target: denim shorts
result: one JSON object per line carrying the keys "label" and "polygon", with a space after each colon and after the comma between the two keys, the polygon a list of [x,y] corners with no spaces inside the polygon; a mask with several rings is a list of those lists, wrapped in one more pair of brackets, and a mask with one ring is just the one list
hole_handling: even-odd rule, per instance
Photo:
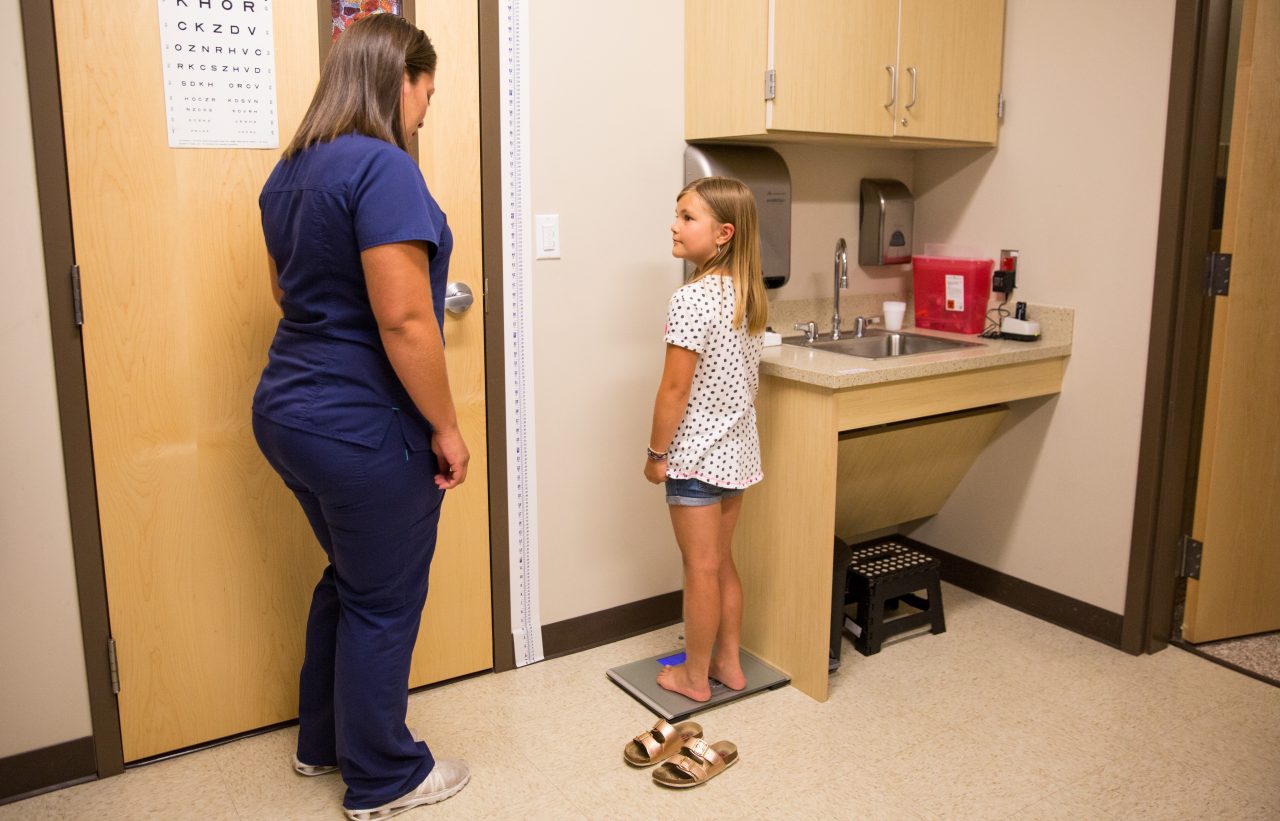
{"label": "denim shorts", "polygon": [[665,484],[667,505],[680,506],[705,506],[719,503],[723,500],[739,496],[744,493],[744,489],[723,488],[695,479],[677,479],[667,478]]}

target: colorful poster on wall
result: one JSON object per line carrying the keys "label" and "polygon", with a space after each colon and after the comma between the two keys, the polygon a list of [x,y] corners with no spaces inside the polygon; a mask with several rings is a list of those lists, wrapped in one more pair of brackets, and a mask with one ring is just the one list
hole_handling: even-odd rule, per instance
{"label": "colorful poster on wall", "polygon": [[169,143],[172,148],[252,148],[271,149],[279,147],[272,0],[158,0],[164,86]]}
{"label": "colorful poster on wall", "polygon": [[336,42],[349,25],[372,14],[387,13],[402,15],[403,0],[330,0],[330,15],[332,23],[331,42]]}

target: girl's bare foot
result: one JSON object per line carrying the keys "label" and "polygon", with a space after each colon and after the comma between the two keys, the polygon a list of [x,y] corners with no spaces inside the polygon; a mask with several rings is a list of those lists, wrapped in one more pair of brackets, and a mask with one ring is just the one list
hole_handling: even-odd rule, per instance
{"label": "girl's bare foot", "polygon": [[711,661],[709,669],[709,676],[720,682],[730,689],[735,690],[742,690],[747,682],[738,658],[733,658],[727,662],[721,662],[715,659]]}
{"label": "girl's bare foot", "polygon": [[657,677],[657,683],[665,689],[678,693],[696,701],[703,702],[709,700],[711,693],[710,685],[705,679],[700,687],[694,686],[690,680],[690,675],[685,664],[674,666],[664,666]]}

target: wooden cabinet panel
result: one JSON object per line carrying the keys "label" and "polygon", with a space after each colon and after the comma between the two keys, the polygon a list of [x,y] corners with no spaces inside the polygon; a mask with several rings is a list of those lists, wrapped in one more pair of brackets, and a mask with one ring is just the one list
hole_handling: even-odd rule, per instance
{"label": "wooden cabinet panel", "polygon": [[722,137],[759,135],[765,132],[764,77],[768,67],[768,0],[687,0],[685,7],[685,137],[690,140]]}
{"label": "wooden cabinet panel", "polygon": [[[997,133],[997,103],[1001,85],[1004,0],[772,0],[685,0],[685,137],[690,140],[726,138],[797,141],[845,138],[902,145],[995,144]],[[764,76],[771,68],[776,74],[776,97],[766,101]]]}
{"label": "wooden cabinet panel", "polygon": [[836,535],[849,542],[869,532],[936,514],[990,440],[1009,410],[1005,405],[989,407],[840,434],[838,449]]}
{"label": "wooden cabinet panel", "polygon": [[940,139],[994,144],[998,132],[997,102],[1001,87],[1004,0],[901,0],[898,103],[895,135],[902,137]]}
{"label": "wooden cabinet panel", "polygon": [[770,129],[821,133],[892,136],[893,126],[891,70],[896,61],[898,0],[775,0],[774,41],[774,67],[780,80],[768,124]]}

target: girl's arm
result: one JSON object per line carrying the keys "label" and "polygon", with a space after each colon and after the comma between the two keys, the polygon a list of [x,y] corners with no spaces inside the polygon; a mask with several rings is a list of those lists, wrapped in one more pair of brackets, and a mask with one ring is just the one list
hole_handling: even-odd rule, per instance
{"label": "girl's arm", "polygon": [[375,246],[362,252],[361,256],[370,302],[389,361],[417,407],[433,427],[432,446],[442,472],[435,477],[436,484],[443,489],[453,488],[465,480],[470,455],[461,435],[449,386],[440,331],[434,315],[428,271],[428,251],[425,242],[414,241]]}
{"label": "girl's arm", "polygon": [[[698,361],[698,353],[672,344],[667,344],[664,369],[655,401],[652,427],[649,447],[656,452],[667,452],[676,430],[686,411],[694,372]],[[667,463],[653,461],[646,458],[645,475],[649,481],[656,484],[665,480]]]}

